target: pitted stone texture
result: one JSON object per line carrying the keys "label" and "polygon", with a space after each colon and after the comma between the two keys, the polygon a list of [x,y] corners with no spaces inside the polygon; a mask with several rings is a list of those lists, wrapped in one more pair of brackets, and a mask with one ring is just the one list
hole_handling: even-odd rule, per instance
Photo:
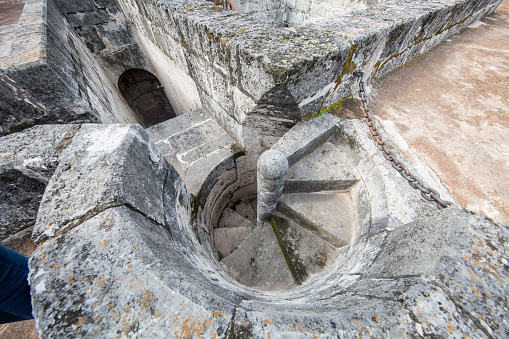
{"label": "pitted stone texture", "polygon": [[43,195],[45,187],[45,183],[39,181],[28,177],[17,171],[0,172],[0,241],[3,241],[16,234],[33,225],[35,221],[39,205]]}
{"label": "pitted stone texture", "polygon": [[[49,240],[36,250],[30,261],[31,273],[30,277],[35,316],[39,333],[49,337],[99,337],[132,336],[149,338],[175,336],[223,336],[231,319],[232,307],[218,296],[208,290],[206,278],[197,274],[192,262],[186,259],[168,231],[160,225],[125,207],[120,207],[107,210],[86,221],[78,227],[59,237]],[[197,289],[203,283],[204,288]]]}
{"label": "pitted stone texture", "polygon": [[0,138],[0,240],[9,242],[11,238],[16,238],[18,233],[30,228],[34,225],[37,213],[46,185],[57,166],[59,153],[65,148],[80,126],[47,125],[36,127]]}
{"label": "pitted stone texture", "polygon": [[60,163],[48,185],[40,207],[33,236],[34,240],[41,242],[61,233],[106,208],[110,206],[125,204],[136,208],[154,221],[164,224],[163,200],[168,192],[164,192],[165,176],[170,167],[142,128],[138,125],[83,125],[70,146],[64,150],[60,157]]}
{"label": "pitted stone texture", "polygon": [[[48,125],[33,127],[22,132],[13,134],[0,138],[0,171],[15,170],[20,172],[27,176],[38,180],[47,183],[51,177],[58,163],[58,156],[77,131],[81,127],[78,125]],[[61,142],[66,139],[64,143]]]}

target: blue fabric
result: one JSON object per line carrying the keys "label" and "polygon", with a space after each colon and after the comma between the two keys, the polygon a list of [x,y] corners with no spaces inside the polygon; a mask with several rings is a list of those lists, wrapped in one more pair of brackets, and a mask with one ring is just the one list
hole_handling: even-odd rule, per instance
{"label": "blue fabric", "polygon": [[30,288],[27,281],[28,271],[28,259],[22,255],[5,247],[0,244],[0,324],[30,319],[32,319],[32,308],[30,294]]}

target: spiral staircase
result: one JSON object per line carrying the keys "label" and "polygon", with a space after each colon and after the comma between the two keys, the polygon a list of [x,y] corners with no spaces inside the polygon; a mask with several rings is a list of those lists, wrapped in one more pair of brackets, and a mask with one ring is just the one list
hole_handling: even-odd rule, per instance
{"label": "spiral staircase", "polygon": [[283,194],[269,222],[256,222],[257,198],[253,196],[230,202],[223,211],[213,231],[213,241],[220,264],[227,273],[242,284],[257,290],[280,290],[305,283],[323,271],[334,258],[338,250],[348,245],[352,237],[355,214],[350,190],[360,181],[355,169],[346,155],[331,143],[327,142],[315,149],[309,154],[290,167]]}

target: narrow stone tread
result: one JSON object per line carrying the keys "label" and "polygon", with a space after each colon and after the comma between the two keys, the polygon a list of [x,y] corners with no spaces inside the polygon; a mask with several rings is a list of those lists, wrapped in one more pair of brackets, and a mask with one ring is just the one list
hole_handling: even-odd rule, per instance
{"label": "narrow stone tread", "polygon": [[296,284],[296,283],[286,261],[281,248],[270,223],[264,223],[261,232],[260,246],[254,262],[253,272],[250,284],[251,287],[261,290],[278,290],[288,288]]}
{"label": "narrow stone tread", "polygon": [[250,220],[252,221],[256,221],[256,213],[250,203],[248,199],[243,199],[240,203],[235,206],[235,211],[245,218]]}
{"label": "narrow stone tread", "polygon": [[219,259],[221,259],[227,256],[245,239],[253,232],[254,227],[246,227],[240,226],[238,227],[222,228],[218,228],[214,229],[214,245],[218,253]]}
{"label": "narrow stone tread", "polygon": [[257,254],[260,244],[262,226],[257,226],[250,235],[246,238],[227,256],[220,261],[221,265],[226,272],[235,279],[245,285],[250,286],[253,273],[253,265],[256,259]]}
{"label": "narrow stone tread", "polygon": [[249,227],[254,228],[254,224],[253,221],[246,218],[237,212],[227,206],[223,212],[219,220],[216,228],[226,228],[245,227]]}

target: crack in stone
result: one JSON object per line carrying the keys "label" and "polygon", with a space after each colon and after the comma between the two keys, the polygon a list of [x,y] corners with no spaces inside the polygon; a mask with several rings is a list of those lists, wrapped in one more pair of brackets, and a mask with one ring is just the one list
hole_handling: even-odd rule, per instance
{"label": "crack in stone", "polygon": [[120,202],[112,202],[105,204],[100,204],[89,210],[82,216],[66,223],[63,227],[56,231],[54,235],[45,239],[40,240],[36,241],[41,244],[50,239],[67,233],[71,230],[85,222],[104,212],[109,209],[117,207],[125,207],[134,212],[140,214],[144,217],[150,220],[156,224],[166,229],[165,225],[161,224],[156,220],[147,215],[135,207],[128,203]]}

